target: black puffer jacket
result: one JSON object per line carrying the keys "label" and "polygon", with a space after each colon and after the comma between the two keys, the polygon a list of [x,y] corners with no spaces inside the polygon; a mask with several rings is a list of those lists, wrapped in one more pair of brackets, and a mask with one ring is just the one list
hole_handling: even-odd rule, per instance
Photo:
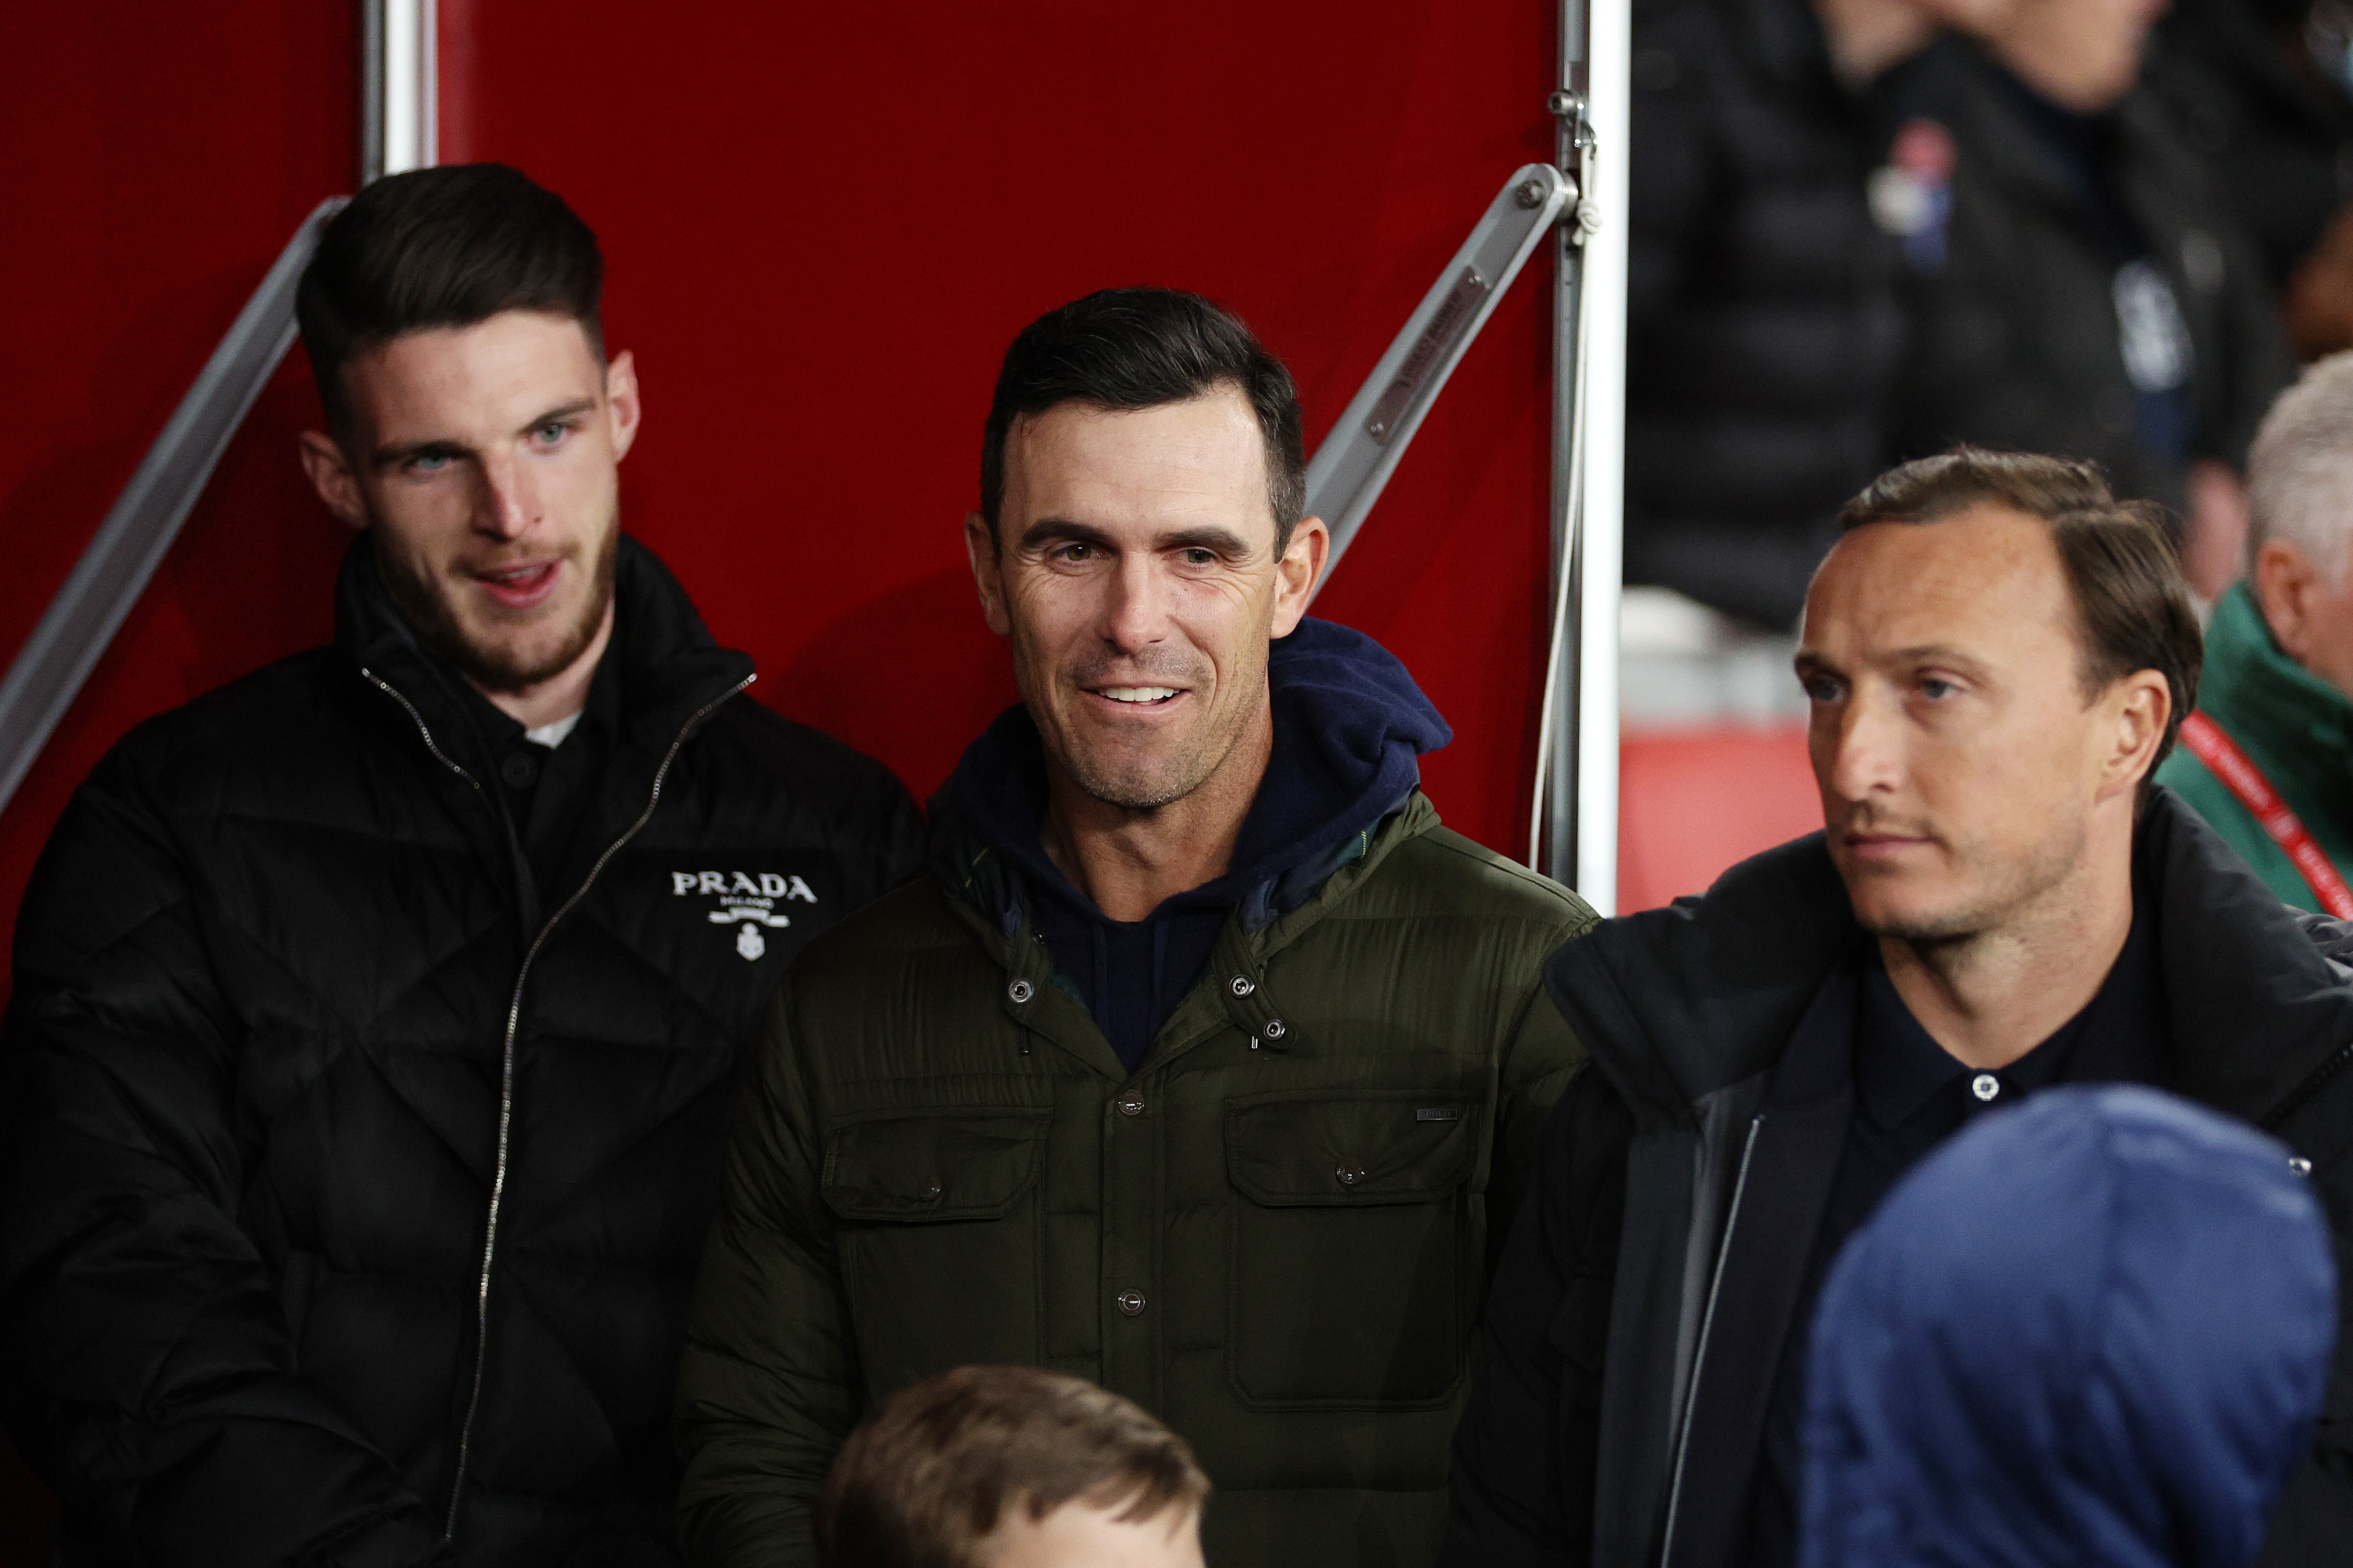
{"label": "black puffer jacket", "polygon": [[1878,156],[1862,108],[1834,82],[1820,27],[1805,0],[1683,0],[1657,6],[1639,23],[1634,39],[1626,460],[1626,580],[1673,587],[1724,610],[1776,627],[1795,624],[1810,574],[1831,541],[1832,514],[1883,466],[1883,405],[1902,343],[1892,241],[1873,224],[1865,198],[1866,174]]}
{"label": "black puffer jacket", "polygon": [[0,1363],[17,1443],[65,1497],[69,1563],[305,1564],[657,1563],[670,1560],[676,1471],[666,1427],[691,1275],[715,1198],[737,1048],[787,960],[806,939],[910,873],[922,854],[915,810],[881,766],[743,698],[751,660],[713,646],[679,585],[649,552],[625,539],[618,574],[619,721],[557,886],[535,889],[454,679],[420,652],[382,593],[368,550],[354,549],[340,583],[338,645],[284,660],[132,731],[80,789],[43,856],[22,910],[0,1070]]}
{"label": "black puffer jacket", "polygon": [[2299,61],[2306,16],[2314,9],[2310,0],[2176,0],[2157,27],[2145,80],[2174,116],[2189,146],[2221,172],[2223,188],[2260,252],[2273,285],[2283,285],[2353,192],[2353,101],[2343,86]]}
{"label": "black puffer jacket", "polygon": [[[2242,466],[2257,424],[2294,370],[2262,264],[2209,167],[2188,148],[2171,114],[2146,88],[2137,89],[2111,113],[2077,121],[2038,100],[1973,46],[1948,38],[1905,68],[1888,85],[1894,110],[1946,127],[1957,152],[1942,264],[1911,273],[1908,292],[1915,327],[1893,418],[1899,456],[1922,457],[1959,443],[2096,460],[2106,468],[2119,494],[2184,508],[2189,463],[2205,458]],[[2181,339],[2156,333],[2187,353],[2186,373],[2168,386],[2170,445],[2158,441],[2126,357],[2119,325],[2120,271],[2129,260],[2161,278]],[[2095,171],[2105,201],[2085,182]]]}

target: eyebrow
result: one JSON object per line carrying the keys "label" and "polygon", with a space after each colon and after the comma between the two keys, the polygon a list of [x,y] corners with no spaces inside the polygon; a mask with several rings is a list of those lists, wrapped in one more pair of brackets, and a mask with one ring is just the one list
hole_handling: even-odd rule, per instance
{"label": "eyebrow", "polygon": [[[1050,515],[1037,521],[1025,529],[1018,541],[1019,548],[1031,549],[1056,541],[1087,543],[1105,548],[1118,548],[1117,542],[1102,529],[1069,519]],[[1154,538],[1151,548],[1158,551],[1204,548],[1234,557],[1248,553],[1248,544],[1234,531],[1209,524],[1162,532]]]}
{"label": "eyebrow", "polygon": [[[370,464],[377,468],[388,467],[422,456],[462,457],[471,451],[464,443],[447,438],[433,438],[423,441],[379,447],[371,454]],[[591,396],[576,399],[540,414],[518,427],[516,434],[527,434],[547,424],[566,420],[595,410],[598,400]]]}
{"label": "eyebrow", "polygon": [[[1989,667],[1978,658],[1953,645],[1930,644],[1896,649],[1865,658],[1866,666],[1912,666],[1938,663],[1958,666],[1976,676],[1989,673]],[[1842,666],[1819,650],[1801,647],[1793,658],[1793,668],[1801,675],[1810,670],[1838,671]]]}

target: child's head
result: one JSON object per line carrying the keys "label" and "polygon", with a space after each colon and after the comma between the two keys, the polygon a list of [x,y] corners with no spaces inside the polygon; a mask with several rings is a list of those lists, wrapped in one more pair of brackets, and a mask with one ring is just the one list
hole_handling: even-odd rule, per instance
{"label": "child's head", "polygon": [[1024,1367],[965,1367],[933,1378],[897,1394],[852,1435],[834,1466],[819,1502],[818,1531],[821,1561],[829,1568],[1201,1568],[1198,1520],[1210,1486],[1184,1442],[1138,1407],[1077,1377]]}

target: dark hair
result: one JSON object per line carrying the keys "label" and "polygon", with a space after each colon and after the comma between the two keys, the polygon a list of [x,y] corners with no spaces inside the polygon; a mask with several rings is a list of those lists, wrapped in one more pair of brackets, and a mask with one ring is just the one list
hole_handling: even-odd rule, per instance
{"label": "dark hair", "polygon": [[2165,677],[2172,701],[2167,727],[2141,784],[2145,795],[2195,702],[2202,659],[2202,637],[2163,510],[2149,501],[2117,501],[2096,464],[2033,454],[1983,451],[1961,446],[1945,454],[1907,462],[1882,475],[1840,511],[1841,531],[1883,521],[1929,524],[1981,503],[2005,506],[2046,523],[2059,555],[2077,618],[2082,656],[2077,677],[2087,704],[2118,679],[2147,668]]}
{"label": "dark hair", "polygon": [[1019,1500],[1034,1522],[1072,1500],[1117,1512],[1123,1523],[1151,1520],[1174,1506],[1190,1511],[1206,1500],[1210,1485],[1184,1442],[1134,1404],[1074,1376],[1028,1367],[972,1365],[943,1373],[900,1392],[852,1434],[836,1460],[818,1503],[818,1561],[828,1568],[970,1568],[976,1544],[996,1528],[1003,1510]]}
{"label": "dark hair", "polygon": [[1263,437],[1268,473],[1268,497],[1280,555],[1304,511],[1305,469],[1301,411],[1292,375],[1240,320],[1198,294],[1158,287],[1102,289],[1046,313],[1022,330],[1007,351],[986,423],[981,467],[981,511],[996,539],[1005,484],[1005,452],[1012,422],[1071,402],[1112,411],[1131,411],[1185,402],[1231,384],[1249,399]]}
{"label": "dark hair", "polygon": [[327,224],[298,288],[296,310],[301,337],[331,424],[340,426],[349,414],[340,374],[349,360],[404,334],[427,329],[470,326],[511,310],[565,316],[580,323],[599,360],[605,352],[599,314],[604,265],[595,235],[561,198],[511,167],[492,163],[438,167],[387,176],[366,186]]}

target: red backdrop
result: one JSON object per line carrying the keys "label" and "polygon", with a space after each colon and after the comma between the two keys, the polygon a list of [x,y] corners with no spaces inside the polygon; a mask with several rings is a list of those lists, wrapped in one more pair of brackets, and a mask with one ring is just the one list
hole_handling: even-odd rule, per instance
{"label": "red backdrop", "polygon": [[[721,638],[758,657],[761,699],[880,755],[924,795],[1010,690],[1004,658],[972,606],[957,532],[976,489],[976,437],[1001,347],[1035,313],[1094,287],[1147,280],[1199,289],[1236,309],[1291,363],[1318,439],[1511,168],[1549,154],[1550,1],[1305,0],[1280,8],[1221,0],[1179,8],[1107,6],[1090,0],[681,10],[590,0],[549,14],[501,0],[442,0],[443,158],[509,160],[564,194],[601,233],[609,257],[609,337],[638,355],[648,424],[624,471],[626,522],[677,569]],[[16,647],[223,328],[305,210],[349,185],[354,132],[353,8],[287,0],[236,0],[128,30],[66,7],[26,14],[0,99],[12,239],[0,259],[16,307],[0,316],[16,408],[0,457],[0,531],[16,568],[0,584],[0,650]],[[1378,637],[1409,663],[1459,735],[1428,767],[1429,786],[1451,823],[1505,850],[1521,832],[1545,565],[1546,325],[1533,277],[1495,313],[1318,609]],[[328,634],[328,586],[343,536],[301,488],[290,437],[313,413],[297,357],[248,424],[153,585],[0,824],[0,913],[10,924],[24,877],[71,787],[130,723]]]}

